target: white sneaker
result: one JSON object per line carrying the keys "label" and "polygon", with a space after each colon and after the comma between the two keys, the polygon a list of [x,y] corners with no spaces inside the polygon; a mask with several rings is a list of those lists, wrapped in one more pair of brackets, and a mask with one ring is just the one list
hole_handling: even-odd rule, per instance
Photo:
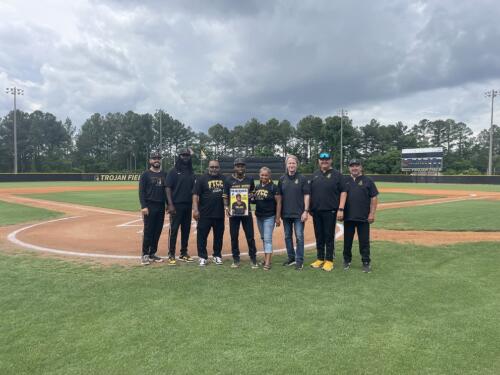
{"label": "white sneaker", "polygon": [[202,258],[200,258],[199,262],[199,266],[202,267],[206,266],[208,262],[207,261],[206,259]]}
{"label": "white sneaker", "polygon": [[217,265],[222,265],[223,263],[222,259],[223,258],[219,257],[214,256],[213,258],[213,262]]}

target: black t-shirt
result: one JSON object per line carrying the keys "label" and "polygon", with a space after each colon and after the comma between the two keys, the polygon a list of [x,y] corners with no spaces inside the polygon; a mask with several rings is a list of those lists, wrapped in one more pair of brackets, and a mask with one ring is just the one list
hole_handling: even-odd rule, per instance
{"label": "black t-shirt", "polygon": [[194,185],[193,194],[199,195],[199,211],[201,217],[214,218],[224,218],[224,205],[223,201],[224,177],[221,175],[213,176],[206,174],[197,178]]}
{"label": "black t-shirt", "polygon": [[254,198],[256,206],[255,211],[255,215],[258,217],[270,217],[276,215],[276,205],[277,205],[275,196],[280,194],[277,186],[273,182],[269,182],[269,183],[265,185],[259,184],[256,188]]}
{"label": "black t-shirt", "polygon": [[179,170],[174,167],[169,172],[167,176],[166,182],[166,186],[172,189],[172,197],[174,205],[177,204],[192,204],[192,192],[195,180],[195,176],[193,172],[189,170]]}
{"label": "black t-shirt", "polygon": [[[230,189],[232,188],[236,188],[241,189],[239,188],[247,189],[249,199],[252,195],[255,190],[255,186],[254,181],[252,178],[246,176],[242,179],[240,180],[233,176],[229,176],[231,177],[226,178],[226,180],[224,192],[225,198],[230,199]],[[249,206],[249,210],[250,212],[250,208]]]}
{"label": "black t-shirt", "polygon": [[344,221],[356,221],[367,222],[368,217],[370,210],[371,199],[379,194],[376,186],[372,179],[366,176],[362,175],[354,179],[350,176],[345,176],[345,185],[347,193],[347,198],[344,213]]}
{"label": "black t-shirt", "polygon": [[166,184],[166,175],[164,171],[155,172],[148,170],[143,172],[140,178],[139,183],[139,197],[141,208],[147,207],[147,204],[152,202],[159,203],[166,203],[166,194],[165,190]]}
{"label": "black t-shirt", "polygon": [[337,210],[339,206],[340,196],[341,192],[345,191],[344,179],[340,172],[334,169],[330,169],[329,171],[323,172],[319,170],[314,173],[310,181],[311,200],[310,203],[311,211],[332,211]]}
{"label": "black t-shirt", "polygon": [[239,202],[237,201],[232,204],[232,211],[233,215],[239,216],[244,215],[247,208],[247,206],[245,202]]}
{"label": "black t-shirt", "polygon": [[282,218],[300,218],[305,209],[304,202],[304,195],[310,194],[309,184],[306,178],[297,172],[294,176],[290,176],[287,174],[280,177],[278,187],[279,192],[282,197]]}

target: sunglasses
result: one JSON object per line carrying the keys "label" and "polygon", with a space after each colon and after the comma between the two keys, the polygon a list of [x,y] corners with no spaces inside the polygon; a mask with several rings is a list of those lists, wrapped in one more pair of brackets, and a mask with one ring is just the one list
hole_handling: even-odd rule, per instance
{"label": "sunglasses", "polygon": [[326,160],[330,159],[331,157],[332,156],[328,153],[320,153],[319,158],[319,159]]}
{"label": "sunglasses", "polygon": [[182,153],[184,154],[180,154],[180,156],[184,157],[188,157],[192,155],[188,153]]}

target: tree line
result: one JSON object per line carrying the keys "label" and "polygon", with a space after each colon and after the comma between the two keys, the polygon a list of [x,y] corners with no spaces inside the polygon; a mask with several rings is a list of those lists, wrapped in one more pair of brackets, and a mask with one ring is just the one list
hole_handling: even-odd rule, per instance
{"label": "tree line", "polygon": [[[291,153],[299,156],[302,171],[310,172],[316,168],[317,154],[323,150],[331,152],[334,158],[334,165],[338,168],[340,159],[341,131],[342,125],[343,161],[345,166],[350,158],[360,158],[364,161],[365,169],[368,173],[391,174],[400,174],[401,148],[434,147],[444,147],[444,174],[481,174],[486,172],[488,160],[489,130],[484,130],[475,136],[467,124],[450,119],[433,121],[424,119],[410,126],[399,122],[392,124],[382,124],[375,119],[361,126],[354,126],[350,117],[331,116],[324,118],[310,115],[293,124],[286,120],[272,118],[264,123],[254,118],[231,129],[219,123],[212,125],[206,132],[197,132],[162,110],[152,114],[140,114],[130,111],[124,113],[92,114],[78,130],[69,119],[60,120],[50,113],[39,111],[29,113],[17,110],[18,172],[111,172],[140,171],[146,167],[148,153],[154,149],[162,150],[165,158],[163,167],[168,168],[173,164],[178,149],[187,146],[194,150],[194,162],[199,166],[201,150],[209,159],[224,156],[284,156]],[[13,171],[13,110],[0,120],[0,172],[7,173]],[[500,128],[494,125],[494,150],[493,167],[497,174],[500,170]]]}

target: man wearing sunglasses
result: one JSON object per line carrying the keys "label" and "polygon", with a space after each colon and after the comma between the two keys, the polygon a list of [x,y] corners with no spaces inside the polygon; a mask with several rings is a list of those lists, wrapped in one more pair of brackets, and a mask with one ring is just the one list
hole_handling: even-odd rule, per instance
{"label": "man wearing sunglasses", "polygon": [[163,262],[162,258],[156,255],[158,249],[158,245],[164,222],[166,197],[166,174],[161,169],[161,161],[162,157],[159,151],[152,151],[149,157],[150,168],[142,173],[139,182],[139,197],[144,225],[141,264],[148,265],[152,262]]}
{"label": "man wearing sunglasses", "polygon": [[317,260],[312,263],[311,267],[317,269],[322,269],[329,272],[333,270],[334,266],[335,253],[334,246],[336,222],[338,220],[342,221],[344,208],[347,195],[345,191],[345,187],[343,177],[340,172],[332,168],[332,158],[329,152],[321,152],[318,159],[319,169],[313,175],[310,181],[311,198],[311,209],[316,240],[317,254]]}
{"label": "man wearing sunglasses", "polygon": [[170,215],[169,248],[169,257],[167,263],[169,265],[175,265],[176,261],[175,256],[178,231],[181,227],[181,244],[179,260],[190,263],[195,261],[188,255],[188,245],[192,216],[192,194],[195,178],[192,163],[191,152],[188,148],[184,148],[179,151],[177,159],[174,166],[168,173],[166,183],[166,189],[168,204],[168,211]]}
{"label": "man wearing sunglasses", "polygon": [[196,179],[193,190],[192,202],[193,206],[193,218],[198,222],[197,227],[197,245],[199,261],[199,266],[204,268],[208,263],[207,240],[210,230],[213,230],[213,262],[217,265],[222,265],[222,253],[223,236],[225,227],[224,218],[224,204],[223,197],[225,180],[224,176],[220,174],[220,166],[218,160],[210,160],[208,168],[208,173],[203,175]]}

